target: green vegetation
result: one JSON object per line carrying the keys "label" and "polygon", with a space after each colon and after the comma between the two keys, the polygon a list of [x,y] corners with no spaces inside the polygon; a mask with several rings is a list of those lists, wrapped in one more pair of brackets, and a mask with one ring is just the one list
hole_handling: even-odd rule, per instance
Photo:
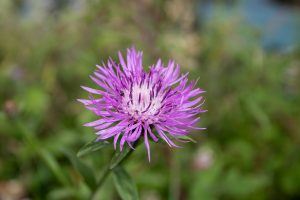
{"label": "green vegetation", "polygon": [[[0,199],[27,197],[34,199],[87,199],[91,192],[90,188],[101,175],[113,152],[113,148],[104,148],[87,155],[83,152],[77,163],[76,154],[83,145],[95,137],[92,129],[83,127],[84,123],[96,119],[75,99],[87,97],[80,85],[93,85],[88,77],[95,68],[95,64],[105,61],[110,55],[116,58],[117,52],[133,45],[143,50],[146,63],[160,57],[165,61],[170,57],[174,58],[193,79],[200,77],[198,84],[207,91],[205,95],[208,112],[202,115],[201,125],[208,129],[191,135],[198,143],[186,143],[182,149],[169,149],[167,145],[151,143],[152,159],[148,164],[145,148],[138,148],[124,166],[137,184],[140,199],[189,199],[193,200],[234,199],[300,199],[300,55],[298,51],[287,54],[265,52],[260,46],[257,32],[242,21],[239,17],[220,19],[216,18],[213,22],[200,28],[196,24],[193,2],[178,1],[145,0],[138,4],[133,1],[125,1],[95,0],[73,6],[62,6],[53,11],[39,9],[24,11],[23,1],[1,0],[0,5],[0,187]],[[99,199],[118,199],[117,190],[112,183],[115,176],[110,176],[98,193]],[[116,172],[128,177],[125,172],[117,168]]]}

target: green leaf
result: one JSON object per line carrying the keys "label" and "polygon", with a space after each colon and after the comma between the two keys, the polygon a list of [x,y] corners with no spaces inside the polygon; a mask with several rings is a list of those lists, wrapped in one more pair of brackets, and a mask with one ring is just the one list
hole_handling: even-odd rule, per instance
{"label": "green leaf", "polygon": [[43,149],[40,149],[38,153],[39,153],[40,156],[44,161],[48,167],[62,184],[66,186],[70,185],[69,184],[69,182],[66,176],[64,175],[66,175],[63,171],[61,167],[53,155],[49,152]]}
{"label": "green leaf", "polygon": [[109,142],[105,141],[96,141],[94,140],[86,144],[81,148],[77,154],[78,157],[80,157],[87,154],[97,151],[103,148],[108,146],[109,144]]}
{"label": "green leaf", "polygon": [[52,189],[47,195],[47,199],[54,199],[58,200],[63,199],[69,199],[74,198],[75,192],[73,189],[69,188],[58,188],[56,189]]}
{"label": "green leaf", "polygon": [[95,174],[94,174],[92,169],[87,165],[82,162],[71,152],[65,149],[63,149],[64,154],[68,157],[74,167],[81,175],[84,179],[88,186],[92,189],[96,188],[96,183]]}
{"label": "green leaf", "polygon": [[115,167],[119,164],[120,164],[125,157],[132,151],[132,149],[126,145],[127,146],[124,146],[123,150],[120,152],[115,153],[112,159],[111,160],[110,165],[110,169],[116,168]]}
{"label": "green leaf", "polygon": [[179,136],[178,139],[179,139],[192,142],[195,143],[197,143],[197,141],[190,137],[185,135],[181,136]]}
{"label": "green leaf", "polygon": [[123,200],[137,200],[139,199],[138,196],[137,188],[135,184],[128,173],[125,170],[122,166],[118,165],[113,170],[113,177],[115,186],[120,196]]}

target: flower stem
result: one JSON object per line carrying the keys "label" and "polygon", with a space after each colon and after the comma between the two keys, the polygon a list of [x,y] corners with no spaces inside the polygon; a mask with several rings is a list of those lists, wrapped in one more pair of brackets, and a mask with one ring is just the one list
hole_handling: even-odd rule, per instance
{"label": "flower stem", "polygon": [[[97,192],[101,187],[107,178],[109,174],[113,171],[114,167],[115,167],[124,163],[132,153],[133,151],[133,149],[130,149],[128,153],[120,160],[116,166],[112,167],[111,162],[106,166],[102,175],[98,181],[94,190],[93,190],[89,199],[92,200],[96,197]],[[120,153],[115,152],[112,157],[119,156]],[[137,147],[138,145],[138,141],[132,146]]]}
{"label": "flower stem", "polygon": [[92,200],[94,199],[96,195],[98,190],[103,184],[110,173],[111,171],[109,167],[109,166],[108,164],[104,171],[101,177],[97,183],[97,184],[94,190],[93,190],[89,199]]}

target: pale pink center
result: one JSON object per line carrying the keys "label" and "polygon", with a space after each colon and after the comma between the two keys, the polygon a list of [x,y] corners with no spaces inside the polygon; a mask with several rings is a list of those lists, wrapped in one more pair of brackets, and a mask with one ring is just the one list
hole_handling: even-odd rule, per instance
{"label": "pale pink center", "polygon": [[147,121],[151,123],[155,122],[158,114],[162,105],[161,101],[163,99],[161,94],[156,92],[155,86],[151,85],[144,84],[138,85],[140,84],[133,84],[132,88],[124,90],[124,95],[122,101],[123,108],[125,112],[126,112],[136,119],[138,120],[139,119],[143,121]]}

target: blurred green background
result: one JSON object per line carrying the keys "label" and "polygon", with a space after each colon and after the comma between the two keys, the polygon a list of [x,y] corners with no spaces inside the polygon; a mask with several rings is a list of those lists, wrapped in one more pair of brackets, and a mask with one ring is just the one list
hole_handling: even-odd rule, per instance
{"label": "blurred green background", "polygon": [[[116,58],[117,52],[133,45],[144,51],[144,67],[161,57],[166,63],[169,58],[174,58],[182,67],[182,71],[190,71],[190,79],[200,77],[199,86],[207,91],[205,95],[208,112],[202,115],[201,126],[208,128],[204,131],[192,133],[192,137],[197,140],[196,144],[187,142],[182,149],[170,149],[165,145],[152,143],[152,162],[148,163],[145,148],[138,148],[126,164],[126,168],[132,176],[138,187],[140,198],[144,200],[185,199],[197,200],[232,199],[300,199],[300,55],[299,42],[300,36],[279,48],[270,45],[266,48],[262,39],[274,38],[275,31],[263,32],[262,29],[270,24],[286,24],[278,18],[272,18],[260,27],[246,20],[239,6],[240,1],[231,1],[155,0],[128,1],[94,0],[89,1],[53,0],[34,1],[30,0],[0,0],[0,196],[0,200],[29,199],[87,199],[90,191],[79,172],[72,165],[66,151],[75,154],[81,146],[95,137],[92,129],[83,127],[83,123],[93,121],[96,117],[75,100],[87,97],[87,93],[81,89],[80,85],[94,86],[88,76],[93,72],[96,64],[106,60],[110,56]],[[92,168],[97,177],[113,152],[112,147],[83,157],[82,161]],[[119,199],[110,177],[99,192],[99,199]],[[297,1],[285,1],[285,4],[277,4],[278,9],[289,9],[295,13],[300,13]],[[290,27],[295,28],[300,20],[299,15],[291,16],[295,23]],[[289,33],[284,33],[274,39],[290,39]]]}

